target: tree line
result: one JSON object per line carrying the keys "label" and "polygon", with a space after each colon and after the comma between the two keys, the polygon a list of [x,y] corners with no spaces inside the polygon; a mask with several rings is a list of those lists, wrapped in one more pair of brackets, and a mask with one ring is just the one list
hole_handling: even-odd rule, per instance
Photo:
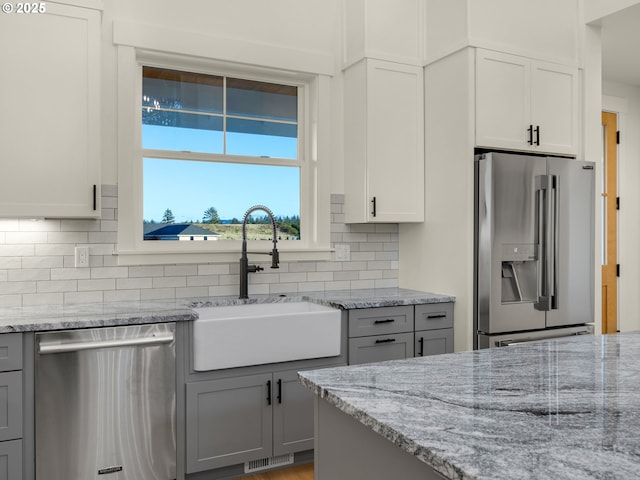
{"label": "tree line", "polygon": [[[279,230],[288,235],[299,237],[300,233],[300,215],[294,215],[292,216],[275,216],[277,224]],[[241,220],[234,218],[226,222],[222,221],[215,207],[208,207],[203,214],[202,221],[190,221],[184,223],[217,224],[225,223],[234,224],[242,224]],[[266,215],[250,215],[247,220],[247,224],[270,224],[270,218]],[[171,224],[175,223],[175,217],[171,209],[167,208],[163,214],[161,221],[158,223],[167,224]],[[144,224],[155,224],[157,221],[153,220],[144,220]]]}

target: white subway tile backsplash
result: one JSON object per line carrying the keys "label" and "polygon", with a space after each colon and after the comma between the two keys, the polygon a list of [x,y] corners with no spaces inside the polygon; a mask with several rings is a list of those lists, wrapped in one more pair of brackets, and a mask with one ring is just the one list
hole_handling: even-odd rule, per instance
{"label": "white subway tile backsplash", "polygon": [[22,256],[22,267],[27,269],[32,268],[62,268],[64,263],[64,256]]}
{"label": "white subway tile backsplash", "polygon": [[8,245],[13,244],[38,244],[47,243],[47,232],[5,232],[5,238],[4,243]]}
{"label": "white subway tile backsplash", "polygon": [[31,256],[35,255],[35,245],[0,245],[0,257],[16,257]]}
{"label": "white subway tile backsplash", "polygon": [[210,286],[219,285],[220,281],[220,276],[216,275],[200,275],[198,276],[191,276],[187,277],[187,287]]}
{"label": "white subway tile backsplash", "polygon": [[62,293],[39,293],[35,294],[24,294],[21,299],[23,306],[32,306],[45,305],[60,304],[63,302],[64,294]]}
{"label": "white subway tile backsplash", "polygon": [[[90,303],[95,302],[217,296],[237,296],[239,292],[239,267],[237,261],[218,264],[134,266],[118,266],[118,257],[114,254],[117,237],[117,185],[103,185],[101,189],[102,201],[102,218],[98,220],[0,220],[0,306]],[[344,224],[344,194],[331,194],[331,242],[349,245],[352,260],[345,262],[293,262],[281,261],[279,270],[271,270],[269,262],[259,262],[265,271],[250,275],[249,294],[281,294],[328,290],[345,290],[359,288],[385,288],[398,286],[398,224]],[[90,268],[76,268],[74,252],[77,245],[90,245]]]}
{"label": "white subway tile backsplash", "polygon": [[51,280],[49,281],[37,281],[37,293],[62,293],[70,291],[78,291],[78,280]]}
{"label": "white subway tile backsplash", "polygon": [[196,265],[172,265],[164,267],[164,276],[186,276],[197,275],[198,270]]}
{"label": "white subway tile backsplash", "polygon": [[107,302],[132,301],[139,301],[141,298],[141,294],[140,290],[132,290],[126,290],[104,291],[104,301]]}
{"label": "white subway tile backsplash", "polygon": [[129,267],[117,266],[115,267],[103,267],[91,268],[91,278],[95,279],[106,278],[127,278],[129,275]]}
{"label": "white subway tile backsplash", "polygon": [[[0,307],[17,307],[22,306],[23,298],[23,294],[0,294]],[[56,301],[52,303],[57,303]]]}
{"label": "white subway tile backsplash", "polygon": [[18,269],[22,268],[22,262],[20,257],[0,257],[0,269]]}
{"label": "white subway tile backsplash", "polygon": [[86,244],[88,241],[88,232],[47,232],[47,238],[46,242],[53,244]]}
{"label": "white subway tile backsplash", "polygon": [[100,303],[104,300],[104,295],[102,291],[90,291],[86,292],[64,292],[63,303],[68,304]]}
{"label": "white subway tile backsplash", "polygon": [[12,270],[8,271],[7,281],[14,282],[37,280],[49,280],[51,270],[43,268],[44,269],[28,269]]}
{"label": "white subway tile backsplash", "polygon": [[116,279],[116,289],[120,290],[143,289],[148,289],[153,288],[152,278],[148,277],[142,278],[122,278]]}
{"label": "white subway tile backsplash", "polygon": [[78,291],[95,291],[102,290],[100,291],[115,290],[116,288],[116,279],[112,278],[104,278],[100,279],[78,280]]}
{"label": "white subway tile backsplash", "polygon": [[202,297],[208,296],[209,287],[204,286],[199,287],[194,287],[176,288],[176,298]]}
{"label": "white subway tile backsplash", "polygon": [[153,288],[161,288],[159,289],[170,287],[186,287],[186,277],[158,277],[153,279]]}
{"label": "white subway tile backsplash", "polygon": [[22,232],[35,232],[39,231],[43,232],[56,231],[60,231],[61,227],[61,220],[35,220],[25,219],[23,220],[18,220],[18,230]]}
{"label": "white subway tile backsplash", "polygon": [[140,290],[140,300],[157,300],[171,298],[175,298],[175,288],[154,288],[150,289]]}

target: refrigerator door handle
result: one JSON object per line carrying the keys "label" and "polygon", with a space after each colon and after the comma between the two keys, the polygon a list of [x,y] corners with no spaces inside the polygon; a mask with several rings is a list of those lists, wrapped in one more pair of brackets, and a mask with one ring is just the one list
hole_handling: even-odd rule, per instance
{"label": "refrigerator door handle", "polygon": [[552,274],[551,270],[553,263],[553,228],[551,192],[553,188],[554,179],[552,175],[541,175],[536,178],[536,188],[538,197],[537,206],[537,217],[539,250],[540,268],[540,289],[538,300],[534,305],[536,310],[545,311],[550,310],[551,304]]}
{"label": "refrigerator door handle", "polygon": [[552,217],[550,224],[551,228],[551,245],[552,251],[549,258],[551,263],[550,268],[550,277],[551,283],[549,292],[550,296],[550,310],[557,310],[559,297],[558,286],[558,253],[560,248],[559,243],[559,193],[557,175],[549,175],[551,182],[551,196],[553,205],[551,209]]}

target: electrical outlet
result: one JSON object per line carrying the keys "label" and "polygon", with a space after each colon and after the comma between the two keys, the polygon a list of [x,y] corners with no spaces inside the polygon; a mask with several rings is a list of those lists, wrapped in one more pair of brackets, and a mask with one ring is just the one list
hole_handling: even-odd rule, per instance
{"label": "electrical outlet", "polygon": [[335,261],[350,261],[350,245],[346,244],[336,244],[335,247]]}
{"label": "electrical outlet", "polygon": [[75,267],[89,267],[89,246],[75,246]]}

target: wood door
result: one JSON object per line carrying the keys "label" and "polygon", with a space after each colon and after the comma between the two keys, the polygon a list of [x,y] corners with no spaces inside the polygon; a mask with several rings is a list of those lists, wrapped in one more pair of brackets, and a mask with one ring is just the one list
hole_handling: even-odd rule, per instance
{"label": "wood door", "polygon": [[616,113],[602,112],[604,148],[603,191],[602,195],[603,201],[603,223],[602,227],[603,237],[602,268],[602,333],[616,333],[618,329],[617,324],[617,185],[617,117]]}

